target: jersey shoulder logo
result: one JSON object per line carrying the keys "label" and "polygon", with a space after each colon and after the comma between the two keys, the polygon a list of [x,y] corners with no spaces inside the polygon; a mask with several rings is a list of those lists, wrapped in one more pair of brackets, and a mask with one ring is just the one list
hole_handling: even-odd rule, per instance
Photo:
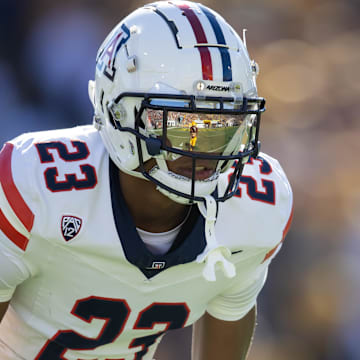
{"label": "jersey shoulder logo", "polygon": [[78,235],[81,229],[82,223],[82,219],[79,218],[75,216],[68,215],[64,215],[62,218],[61,223],[61,228],[63,237],[67,242],[71,240],[76,236]]}

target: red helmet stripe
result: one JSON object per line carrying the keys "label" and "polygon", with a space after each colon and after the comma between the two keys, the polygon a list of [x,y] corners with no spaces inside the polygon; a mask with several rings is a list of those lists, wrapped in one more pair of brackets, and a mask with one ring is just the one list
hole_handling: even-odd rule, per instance
{"label": "red helmet stripe", "polygon": [[[207,38],[202,25],[199,19],[195,13],[188,5],[184,4],[179,4],[178,7],[183,11],[191,26],[194,32],[196,39],[197,43],[203,44],[207,44],[208,42]],[[202,66],[203,80],[213,80],[213,73],[211,55],[208,47],[198,47],[201,59]]]}
{"label": "red helmet stripe", "polygon": [[24,200],[17,188],[14,182],[12,174],[11,160],[14,144],[6,143],[0,153],[0,182],[3,189],[5,195],[11,207],[18,218],[22,222],[26,229],[30,232],[33,226],[34,220],[34,215]]}

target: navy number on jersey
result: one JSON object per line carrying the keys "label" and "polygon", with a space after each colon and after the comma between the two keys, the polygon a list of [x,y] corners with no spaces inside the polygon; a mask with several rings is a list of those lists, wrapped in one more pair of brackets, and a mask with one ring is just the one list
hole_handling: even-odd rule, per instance
{"label": "navy number on jersey", "polygon": [[[92,350],[99,346],[114,342],[122,333],[131,311],[125,299],[111,299],[92,296],[77,301],[71,312],[73,315],[90,324],[94,318],[106,320],[97,338],[89,338],[70,330],[64,330],[58,331],[52,339],[48,340],[34,360],[67,360],[64,356],[67,350]],[[148,349],[166,330],[180,328],[184,327],[188,318],[190,311],[186,303],[154,303],[149,306],[139,313],[133,329],[137,330],[148,329],[152,329],[156,323],[166,323],[166,329],[153,335],[136,338],[130,343],[129,348],[142,346],[141,350],[135,354],[134,360],[141,360],[148,351]]]}
{"label": "navy number on jersey", "polygon": [[140,313],[134,326],[134,329],[153,329],[154,325],[158,323],[166,323],[166,329],[156,334],[134,339],[131,343],[129,347],[133,347],[142,346],[142,350],[136,354],[134,360],[141,360],[147,352],[149,347],[154,344],[157,338],[161,336],[167,331],[184,327],[189,315],[190,311],[185,303],[153,303]]}
{"label": "navy number on jersey", "polygon": [[56,335],[46,343],[42,350],[34,360],[66,360],[63,356],[68,349],[79,350],[90,350],[102,345],[113,342],[120,334],[130,313],[130,310],[125,300],[106,299],[94,297],[91,297],[77,301],[71,313],[87,323],[91,323],[94,318],[102,319],[106,320],[104,325],[98,337],[94,339],[85,337],[75,332],[67,330],[65,331],[58,331]]}
{"label": "navy number on jersey", "polygon": [[[69,191],[74,189],[76,190],[91,189],[95,187],[97,183],[97,178],[95,168],[88,164],[83,164],[79,166],[83,178],[79,179],[75,173],[64,174],[66,180],[58,181],[59,173],[58,168],[53,166],[46,168],[44,175],[47,188],[52,192]],[[42,143],[35,144],[38,151],[41,163],[54,163],[55,161],[53,154],[48,150],[56,150],[62,162],[74,162],[87,159],[90,153],[86,143],[81,141],[71,141],[72,146],[77,150],[74,152],[70,152],[66,144],[58,141]]]}
{"label": "navy number on jersey", "polygon": [[[260,187],[258,183],[259,180],[254,178],[251,176],[242,175],[240,180],[240,184],[246,185],[246,191],[248,196],[253,200],[275,205],[275,185],[274,181],[261,178],[261,185],[264,190],[259,190]],[[270,164],[266,160],[259,155],[256,159],[250,158],[246,166],[252,165],[253,166],[259,166],[259,173],[263,175],[270,175],[273,171]],[[242,197],[242,190],[240,186],[239,186],[234,196],[238,197]],[[230,174],[229,176],[229,177],[233,174]]]}

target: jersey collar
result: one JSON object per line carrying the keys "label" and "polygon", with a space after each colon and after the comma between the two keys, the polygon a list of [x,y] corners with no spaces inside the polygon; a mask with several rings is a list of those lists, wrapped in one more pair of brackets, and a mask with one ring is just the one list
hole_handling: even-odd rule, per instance
{"label": "jersey collar", "polygon": [[194,261],[199,254],[202,253],[206,245],[204,229],[205,225],[205,220],[199,213],[197,206],[193,206],[187,220],[186,220],[169,251],[163,255],[155,255],[151,253],[143,242],[138,234],[132,217],[127,206],[120,187],[119,170],[110,158],[109,173],[110,171],[110,185],[113,213],[116,227],[125,256],[128,261],[139,268],[146,277],[150,278],[173,266],[188,263]]}

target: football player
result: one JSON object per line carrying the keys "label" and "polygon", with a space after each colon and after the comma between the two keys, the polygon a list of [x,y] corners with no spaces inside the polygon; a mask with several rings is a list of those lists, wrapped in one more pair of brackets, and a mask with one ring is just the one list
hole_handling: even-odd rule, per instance
{"label": "football player", "polygon": [[192,121],[190,128],[190,151],[194,151],[193,150],[196,145],[198,130],[197,126],[195,121]]}
{"label": "football player", "polygon": [[[113,29],[101,46],[97,55],[95,81],[89,82],[89,94],[94,107],[94,125],[61,130],[24,134],[5,144],[0,156],[0,360],[51,360],[104,359],[141,360],[152,359],[157,345],[166,331],[194,324],[193,360],[245,359],[253,336],[257,297],[266,279],[269,263],[278,251],[291,223],[292,211],[292,191],[283,170],[274,158],[259,152],[258,140],[261,114],[264,110],[264,99],[258,96],[255,79],[258,71],[256,63],[250,60],[246,47],[234,30],[220,15],[203,5],[186,1],[162,1],[147,5],[130,14]],[[198,127],[196,148],[189,152],[189,129],[173,119],[184,118],[217,118],[220,125],[214,128]]]}

